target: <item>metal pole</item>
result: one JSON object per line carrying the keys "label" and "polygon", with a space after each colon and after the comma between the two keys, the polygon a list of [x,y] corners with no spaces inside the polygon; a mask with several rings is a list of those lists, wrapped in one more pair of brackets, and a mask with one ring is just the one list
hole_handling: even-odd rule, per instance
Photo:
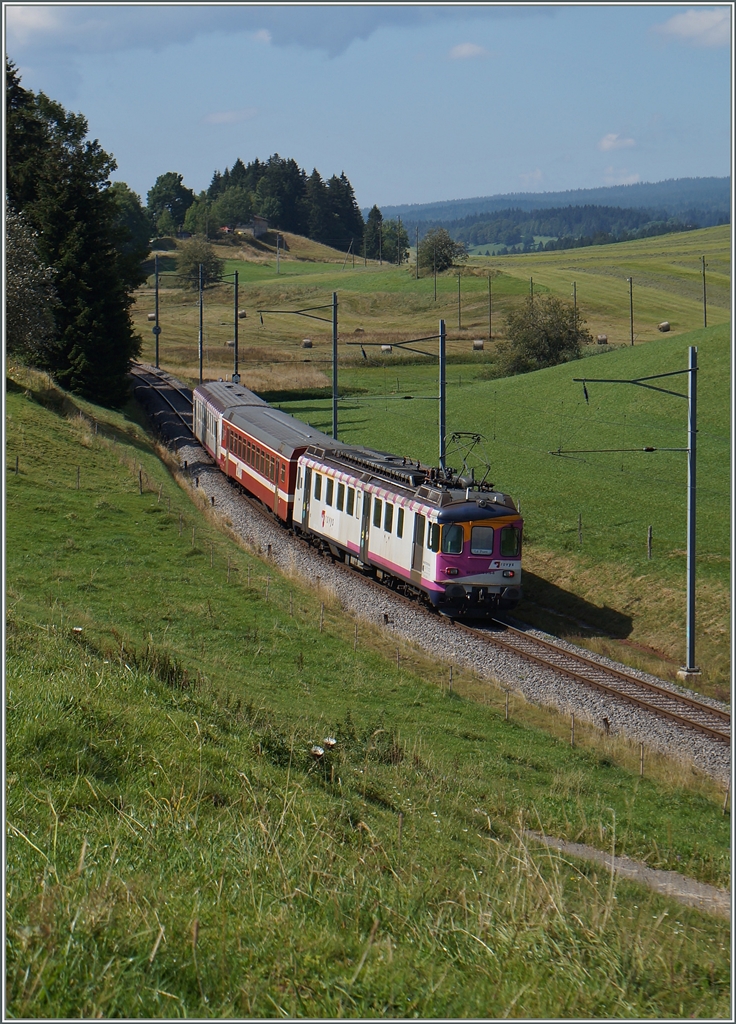
{"label": "metal pole", "polygon": [[445,321],[440,318],[439,325],[439,463],[441,468],[445,470],[445,448],[446,426],[446,338]]}
{"label": "metal pole", "polygon": [[706,291],[706,266],[705,257],[703,254],[702,259],[702,268],[703,290],[703,318],[704,328],[707,328],[707,314]]}
{"label": "metal pole", "polygon": [[530,275],[530,299],[533,306],[534,293],[533,288],[533,279]]}
{"label": "metal pole", "polygon": [[492,339],[492,289],[491,276],[489,273],[488,278],[488,285],[489,307],[489,341],[493,340]]}
{"label": "metal pole", "polygon": [[238,332],[239,294],[239,277],[236,270],[234,273],[234,375],[236,378],[239,374],[239,336]]}
{"label": "metal pole", "polygon": [[417,225],[416,230],[416,280],[420,279],[419,278],[419,254],[418,250],[419,238],[419,230]]}
{"label": "metal pole", "polygon": [[155,366],[159,369],[159,337],[160,333],[159,322],[159,257],[156,253],[154,258],[155,280],[155,326],[154,330],[155,340]]}
{"label": "metal pole", "polygon": [[199,383],[203,384],[203,265],[199,264],[199,328],[198,343],[199,365]]}
{"label": "metal pole", "polygon": [[400,242],[401,232],[401,220],[399,216],[397,219],[397,265],[401,266],[401,246]]}
{"label": "metal pole", "polygon": [[379,222],[379,265],[382,265],[382,218]]}
{"label": "metal pole", "polygon": [[630,342],[633,347],[634,344],[634,325],[633,302],[633,278],[627,278],[629,284],[630,302]]}
{"label": "metal pole", "polygon": [[332,436],[336,441],[338,438],[338,328],[338,306],[337,293],[333,291],[332,345],[333,370],[332,425]]}
{"label": "metal pole", "polygon": [[434,299],[436,302],[437,296],[437,281],[436,258],[436,243],[433,249],[433,257],[434,279]]}
{"label": "metal pole", "polygon": [[576,282],[573,282],[573,290],[574,312],[574,320],[575,328],[577,328],[577,305],[576,286]]}
{"label": "metal pole", "polygon": [[687,515],[687,627],[686,634],[687,642],[686,673],[696,673],[700,671],[695,664],[695,569],[696,547],[696,447],[697,423],[697,347],[691,346],[689,350],[688,401],[688,492]]}
{"label": "metal pole", "polygon": [[461,328],[461,276],[458,272],[458,330],[462,329]]}
{"label": "metal pole", "polygon": [[280,238],[279,234],[277,232],[276,243],[276,263],[277,275],[280,274],[280,252],[279,248]]}

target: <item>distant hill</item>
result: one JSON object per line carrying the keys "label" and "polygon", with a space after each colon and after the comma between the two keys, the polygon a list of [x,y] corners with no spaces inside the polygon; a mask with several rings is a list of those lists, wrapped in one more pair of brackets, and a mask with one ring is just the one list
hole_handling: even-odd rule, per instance
{"label": "distant hill", "polygon": [[400,217],[405,224],[421,224],[425,221],[440,223],[455,221],[468,217],[512,209],[527,211],[574,206],[610,206],[624,208],[648,208],[666,212],[668,216],[696,223],[703,227],[730,222],[731,192],[730,177],[704,177],[696,178],[668,179],[660,182],[538,193],[523,192],[421,204],[409,204],[381,207],[384,220]]}

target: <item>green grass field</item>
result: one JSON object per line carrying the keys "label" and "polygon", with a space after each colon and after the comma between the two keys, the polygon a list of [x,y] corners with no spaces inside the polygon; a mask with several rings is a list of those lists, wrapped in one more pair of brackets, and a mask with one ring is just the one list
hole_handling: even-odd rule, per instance
{"label": "green grass field", "polygon": [[[405,650],[400,671],[379,632],[363,626],[354,652],[353,625],[319,589],[285,578],[230,539],[172,478],[141,428],[127,417],[66,400],[34,374],[12,371],[7,403],[7,870],[7,1002],[10,1016],[241,1017],[727,1017],[729,1010],[729,925],[623,882],[613,885],[605,871],[537,849],[520,832],[522,825],[611,849],[723,885],[729,877],[729,821],[721,813],[722,793],[709,781],[652,756],[642,780],[628,745],[583,729],[580,746],[571,751],[558,716],[513,700],[511,722],[504,721],[502,693],[461,674],[452,697],[439,684],[447,669]],[[336,750],[315,763],[309,748],[332,734]],[[319,630],[319,602],[327,603],[324,633]]]}

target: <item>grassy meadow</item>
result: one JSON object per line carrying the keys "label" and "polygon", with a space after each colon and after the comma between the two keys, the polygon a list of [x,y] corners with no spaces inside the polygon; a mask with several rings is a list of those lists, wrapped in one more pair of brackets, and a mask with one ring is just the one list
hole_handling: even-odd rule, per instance
{"label": "grassy meadow", "polygon": [[[240,274],[240,367],[244,382],[300,417],[330,432],[330,324],[291,315],[265,314],[261,325],[257,309],[298,309],[330,302],[333,289],[339,294],[341,438],[436,461],[436,359],[365,348],[366,359],[357,343],[387,344],[434,333],[440,316],[448,324],[448,430],[481,431],[493,481],[520,500],[526,521],[526,599],[520,617],[668,679],[684,662],[686,458],[682,453],[549,455],[549,450],[582,448],[683,447],[686,443],[686,405],[683,400],[624,385],[591,385],[589,405],[572,377],[629,377],[685,368],[687,344],[700,345],[697,662],[704,672],[696,687],[727,700],[730,693],[729,396],[730,366],[730,227],[724,226],[619,244],[521,256],[471,258],[460,275],[461,325],[458,329],[458,275],[452,271],[438,276],[436,302],[432,276],[416,279],[414,269],[367,264],[295,236],[285,236],[289,248],[276,275],[274,237],[255,246],[220,246],[227,272]],[[495,341],[503,338],[503,315],[529,293],[531,276],[535,292],[569,299],[575,280],[579,310],[593,336],[607,334],[608,347],[592,346],[586,360],[521,377],[494,380]],[[189,380],[196,380],[197,296],[174,287],[175,258],[168,254],[161,292],[161,364]],[[232,371],[232,285],[208,289],[205,299],[205,377],[223,377]],[[150,287],[139,292],[135,315],[144,339],[143,358],[152,359],[152,337],[145,317],[153,307]],[[493,342],[473,353],[472,338],[489,336],[488,274],[492,276]],[[707,255],[708,329],[703,331],[701,255]],[[630,347],[628,275],[633,277],[635,345]],[[653,560],[647,560],[647,527],[653,528]],[[662,335],[656,325],[666,318],[673,329]],[[304,336],[313,339],[311,351],[300,347]],[[578,517],[582,517],[582,545],[578,539]],[[685,391],[685,377],[673,380]]]}
{"label": "grassy meadow", "polygon": [[[403,648],[399,665],[380,632],[360,624],[358,637],[330,594],[277,574],[269,563],[231,537],[133,419],[67,399],[36,374],[11,368],[7,395],[6,1000],[11,1017],[691,1017],[729,1016],[729,923],[682,906],[629,882],[614,882],[604,869],[539,848],[524,835],[526,827],[628,854],[722,886],[729,884],[729,826],[718,787],[684,767],[652,756],[641,780],[636,755],[625,742],[584,729],[573,751],[559,716],[512,699],[510,722],[504,720],[503,693],[463,673],[448,694],[445,667]],[[315,761],[309,749],[331,735],[338,743]]]}

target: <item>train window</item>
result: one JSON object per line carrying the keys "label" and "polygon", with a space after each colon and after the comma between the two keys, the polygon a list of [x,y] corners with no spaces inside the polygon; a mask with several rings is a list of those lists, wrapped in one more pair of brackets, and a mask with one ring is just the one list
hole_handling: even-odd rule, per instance
{"label": "train window", "polygon": [[375,527],[380,527],[381,523],[381,518],[382,504],[381,500],[377,497],[374,498],[373,515],[373,523]]}
{"label": "train window", "polygon": [[267,456],[267,463],[268,473],[269,479],[273,481],[275,476],[275,461],[273,457]]}
{"label": "train window", "polygon": [[[302,485],[302,476],[301,467],[299,467],[297,475],[297,489],[301,489]],[[282,468],[282,480],[283,478],[283,466]]]}
{"label": "train window", "polygon": [[463,547],[463,527],[458,524],[451,524],[443,527],[442,532],[442,553],[457,555],[462,553]]}
{"label": "train window", "polygon": [[399,538],[403,537],[404,515],[404,507],[399,507],[397,515],[397,535]]}
{"label": "train window", "polygon": [[345,491],[345,485],[342,483],[338,483],[337,490],[337,499],[336,506],[339,511],[344,511]]}
{"label": "train window", "polygon": [[251,461],[251,444],[249,440],[247,443],[245,462],[246,461],[249,465]]}
{"label": "train window", "polygon": [[520,531],[513,527],[506,527],[501,530],[501,538],[500,551],[501,557],[514,557],[519,554],[520,540]]}
{"label": "train window", "polygon": [[315,473],[314,480],[314,498],[318,500],[321,498],[321,485],[322,479],[320,475]]}
{"label": "train window", "polygon": [[281,482],[284,483],[285,481],[285,463],[281,462],[280,476]]}
{"label": "train window", "polygon": [[347,499],[346,510],[347,514],[352,516],[354,512],[355,506],[355,492],[354,488],[348,487],[347,490]]}
{"label": "train window", "polygon": [[334,488],[334,480],[328,477],[326,480],[325,499],[326,505],[332,506],[333,502]]}
{"label": "train window", "polygon": [[428,532],[428,549],[436,553],[439,549],[440,533],[439,524],[430,522]]}
{"label": "train window", "polygon": [[384,530],[389,533],[392,531],[393,523],[393,513],[394,509],[393,504],[387,502],[385,503],[384,526]]}
{"label": "train window", "polygon": [[471,533],[471,553],[475,555],[492,555],[494,542],[494,528],[487,526],[473,526]]}

